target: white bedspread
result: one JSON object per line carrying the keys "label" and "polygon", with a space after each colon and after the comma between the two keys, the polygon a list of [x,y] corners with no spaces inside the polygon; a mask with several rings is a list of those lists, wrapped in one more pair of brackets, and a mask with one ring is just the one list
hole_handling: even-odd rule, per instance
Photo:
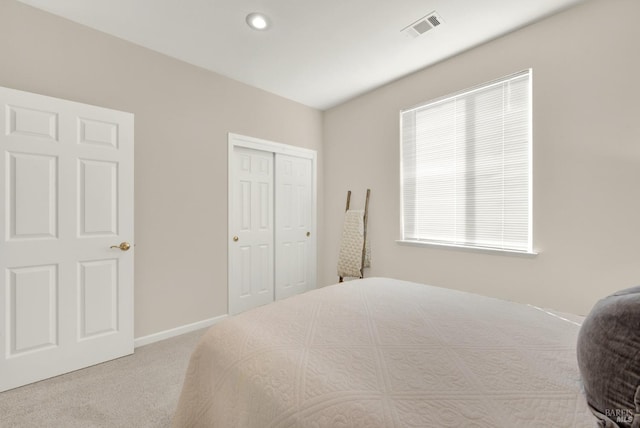
{"label": "white bedspread", "polygon": [[528,306],[451,290],[384,278],[368,278],[316,290],[246,312],[215,325],[206,333],[193,354],[173,423],[175,427],[483,427],[594,427],[597,423],[588,410],[580,385],[575,353],[578,326]]}

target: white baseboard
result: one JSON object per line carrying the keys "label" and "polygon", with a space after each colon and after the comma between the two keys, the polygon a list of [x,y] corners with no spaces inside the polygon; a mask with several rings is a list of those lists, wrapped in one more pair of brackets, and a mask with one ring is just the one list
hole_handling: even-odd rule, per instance
{"label": "white baseboard", "polygon": [[189,324],[149,335],[137,338],[134,339],[134,347],[136,348],[173,337],[211,326],[224,319],[229,315],[225,314],[223,315]]}

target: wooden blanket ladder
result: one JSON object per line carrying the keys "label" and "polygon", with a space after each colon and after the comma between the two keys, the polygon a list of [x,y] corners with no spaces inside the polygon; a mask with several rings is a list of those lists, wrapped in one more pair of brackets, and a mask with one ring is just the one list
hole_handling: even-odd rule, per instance
{"label": "wooden blanket ladder", "polygon": [[[367,233],[368,211],[371,190],[367,188],[366,195],[364,212],[363,225],[363,243],[361,257],[360,278],[363,278],[364,274],[364,270],[366,258],[367,244]],[[351,192],[350,189],[347,193],[345,212],[349,211],[350,207]],[[344,276],[339,276],[339,281],[341,284],[344,280]]]}

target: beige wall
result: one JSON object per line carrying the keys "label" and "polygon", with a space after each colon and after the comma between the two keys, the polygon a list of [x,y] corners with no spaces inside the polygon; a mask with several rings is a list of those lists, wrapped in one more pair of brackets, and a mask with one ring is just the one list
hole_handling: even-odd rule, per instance
{"label": "beige wall", "polygon": [[[319,284],[335,283],[335,266],[346,190],[354,190],[354,202],[361,205],[366,187],[372,188],[370,227],[373,246],[373,267],[368,275],[392,276],[540,305],[576,313],[585,313],[600,296],[640,281],[640,106],[640,85],[634,80],[640,75],[639,30],[634,21],[640,13],[638,0],[594,0],[412,75],[328,111],[323,114],[315,110],[172,59],[9,0],[0,0],[0,85],[132,112],[136,119],[136,277],[135,336],[139,337],[226,313],[227,131],[319,150]],[[534,258],[399,245],[399,207],[398,112],[401,108],[529,67],[534,68],[534,246],[542,253]],[[602,16],[610,23],[603,26]]]}
{"label": "beige wall", "polygon": [[[139,337],[227,313],[227,131],[317,150],[321,149],[322,113],[318,111],[167,57],[10,0],[0,0],[0,85],[135,113],[135,336]],[[320,186],[318,206],[322,209],[322,190]]]}
{"label": "beige wall", "polygon": [[[321,270],[323,283],[333,282],[345,194],[348,189],[356,190],[361,202],[365,187],[371,187],[370,224],[374,264],[369,275],[390,276],[479,293],[581,314],[586,313],[597,299],[614,290],[640,284],[640,59],[640,2],[636,0],[593,0],[407,77],[325,112],[324,128],[325,192],[325,265]],[[399,142],[398,113],[400,109],[529,67],[533,68],[534,124],[534,245],[541,253],[536,257],[509,256],[449,249],[406,247],[393,242],[399,238]]]}

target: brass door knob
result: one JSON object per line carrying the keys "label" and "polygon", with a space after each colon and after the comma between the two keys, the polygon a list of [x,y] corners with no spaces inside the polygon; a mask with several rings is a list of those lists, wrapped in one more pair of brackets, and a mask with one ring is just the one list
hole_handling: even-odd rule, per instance
{"label": "brass door knob", "polygon": [[109,248],[116,248],[121,250],[122,251],[127,251],[131,248],[131,244],[130,244],[127,242],[123,242],[116,246],[112,246]]}
{"label": "brass door knob", "polygon": [[234,242],[236,242],[240,239],[239,238],[238,236],[234,236],[233,239]]}

